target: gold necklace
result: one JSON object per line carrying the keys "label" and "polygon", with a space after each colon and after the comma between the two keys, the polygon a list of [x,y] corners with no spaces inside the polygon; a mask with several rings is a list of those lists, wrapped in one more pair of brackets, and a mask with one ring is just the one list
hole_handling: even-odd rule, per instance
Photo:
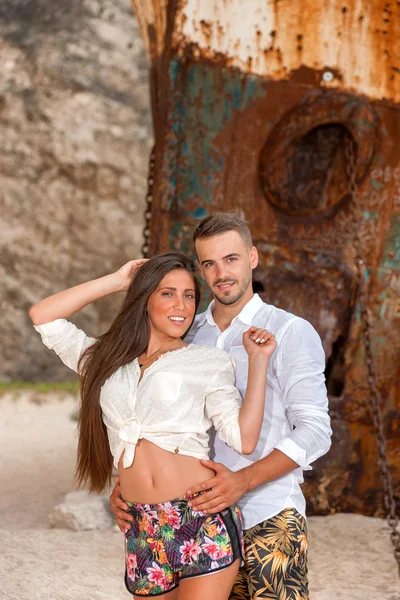
{"label": "gold necklace", "polygon": [[156,354],[161,353],[167,352],[169,350],[161,350],[161,349],[155,352],[142,363],[139,363],[139,360],[138,363],[139,368],[141,368],[155,356]]}
{"label": "gold necklace", "polygon": [[148,362],[157,354],[161,351],[159,350],[155,352],[142,363],[140,363],[138,362],[139,367],[141,368]]}

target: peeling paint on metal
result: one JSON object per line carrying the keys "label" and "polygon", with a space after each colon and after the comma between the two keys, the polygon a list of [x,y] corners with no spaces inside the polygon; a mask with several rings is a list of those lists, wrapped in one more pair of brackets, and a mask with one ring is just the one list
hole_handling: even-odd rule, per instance
{"label": "peeling paint on metal", "polygon": [[[400,5],[393,3],[388,14],[388,3],[383,0],[332,0],[328,2],[294,2],[290,0],[283,0],[278,3],[261,0],[251,0],[251,9],[248,0],[231,0],[224,2],[197,0],[184,0],[177,18],[176,37],[182,46],[196,44],[203,56],[223,55],[230,66],[278,80],[290,79],[303,68],[315,73],[319,79],[318,83],[328,88],[338,88],[363,94],[376,99],[386,98],[396,102],[400,102]],[[335,76],[331,82],[323,82],[321,75],[328,68]]]}

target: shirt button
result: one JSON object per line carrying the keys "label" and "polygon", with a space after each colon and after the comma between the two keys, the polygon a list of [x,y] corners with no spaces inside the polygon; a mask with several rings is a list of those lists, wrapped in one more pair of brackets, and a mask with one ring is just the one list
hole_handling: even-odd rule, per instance
{"label": "shirt button", "polygon": [[179,449],[177,446],[174,450],[175,455],[176,454],[179,453]]}

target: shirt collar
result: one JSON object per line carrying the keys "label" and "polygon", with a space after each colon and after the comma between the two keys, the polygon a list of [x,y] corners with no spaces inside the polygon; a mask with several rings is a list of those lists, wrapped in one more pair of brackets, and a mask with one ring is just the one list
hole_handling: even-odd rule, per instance
{"label": "shirt collar", "polygon": [[[263,305],[263,301],[258,294],[254,294],[250,301],[245,305],[237,316],[232,320],[232,324],[238,320],[247,325],[251,325],[254,317]],[[211,325],[214,326],[216,325],[213,317],[213,311],[215,304],[215,300],[212,300],[209,305],[207,309],[200,315],[198,321],[198,327],[203,326],[206,321]]]}
{"label": "shirt collar", "polygon": [[215,304],[215,300],[212,300],[205,311],[199,315],[198,320],[198,325],[199,327],[203,326],[206,321],[211,325],[216,325],[214,321],[212,312]]}

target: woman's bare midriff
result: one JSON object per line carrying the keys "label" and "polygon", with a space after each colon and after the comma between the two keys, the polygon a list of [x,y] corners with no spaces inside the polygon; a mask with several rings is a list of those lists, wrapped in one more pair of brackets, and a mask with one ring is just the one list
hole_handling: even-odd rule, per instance
{"label": "woman's bare midriff", "polygon": [[122,498],[127,501],[143,503],[156,503],[171,500],[184,495],[193,485],[207,480],[214,476],[214,471],[203,466],[198,459],[166,451],[145,439],[141,439],[136,446],[135,456],[133,464],[127,468],[123,468],[121,456],[119,464],[119,473]]}

